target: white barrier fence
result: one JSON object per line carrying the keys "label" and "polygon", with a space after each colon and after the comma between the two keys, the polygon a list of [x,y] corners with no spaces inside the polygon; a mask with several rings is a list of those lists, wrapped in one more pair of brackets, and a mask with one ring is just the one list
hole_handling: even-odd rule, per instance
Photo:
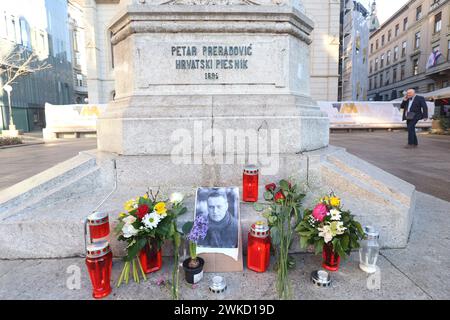
{"label": "white barrier fence", "polygon": [[[346,129],[357,128],[367,129],[386,128],[401,128],[406,127],[406,122],[402,120],[402,114],[400,110],[400,106],[401,102],[380,102],[358,101],[332,102],[334,101],[318,101],[317,103],[322,111],[327,113],[330,120],[330,128],[335,129],[342,128]],[[418,122],[417,127],[427,128],[431,126],[432,120],[426,119]],[[434,103],[427,102],[429,119],[434,113]]]}
{"label": "white barrier fence", "polygon": [[[406,126],[405,121],[402,121],[402,114],[400,111],[400,102],[373,102],[359,101],[355,102],[349,101],[344,102],[324,101],[318,101],[317,103],[322,111],[326,113],[330,120],[330,128],[335,129],[342,128],[346,129],[357,128],[367,129],[384,128],[402,128]],[[96,119],[103,113],[106,108],[106,104],[86,104],[64,105],[54,105],[46,103],[45,107],[46,127],[43,131],[44,139],[48,140],[65,137],[94,136],[96,133]],[[420,121],[416,126],[426,128],[431,127],[432,120],[429,119]],[[434,103],[427,102],[429,118],[434,114]]]}
{"label": "white barrier fence", "polygon": [[54,105],[46,103],[45,108],[46,128],[42,130],[44,139],[49,140],[59,138],[69,137],[92,136],[96,136],[96,119],[102,114],[106,108],[106,104],[86,104],[64,105]]}

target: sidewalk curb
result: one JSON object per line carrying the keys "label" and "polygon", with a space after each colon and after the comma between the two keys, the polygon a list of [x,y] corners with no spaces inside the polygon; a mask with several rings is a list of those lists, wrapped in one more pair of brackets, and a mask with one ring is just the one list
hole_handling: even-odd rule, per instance
{"label": "sidewalk curb", "polygon": [[35,145],[45,144],[45,142],[41,141],[42,142],[37,142],[25,143],[13,145],[3,146],[0,147],[0,149],[6,149],[18,147],[32,146]]}

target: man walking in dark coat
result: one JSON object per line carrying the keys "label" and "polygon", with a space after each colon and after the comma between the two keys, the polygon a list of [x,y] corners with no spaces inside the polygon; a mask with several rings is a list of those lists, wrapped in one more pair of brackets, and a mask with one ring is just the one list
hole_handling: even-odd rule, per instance
{"label": "man walking in dark coat", "polygon": [[419,120],[428,118],[428,110],[425,98],[416,94],[414,89],[408,89],[407,93],[402,102],[401,107],[403,110],[403,120],[406,120],[407,124],[408,134],[408,143],[404,148],[413,148],[418,146],[418,142],[415,127]]}

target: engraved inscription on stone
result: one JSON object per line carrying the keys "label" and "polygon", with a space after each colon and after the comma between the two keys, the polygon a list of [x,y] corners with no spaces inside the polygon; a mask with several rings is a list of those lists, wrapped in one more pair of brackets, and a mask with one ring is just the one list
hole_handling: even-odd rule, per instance
{"label": "engraved inscription on stone", "polygon": [[[268,40],[249,43],[235,41],[213,42],[209,43],[203,42],[192,42],[186,43],[178,42],[155,42],[149,43],[145,40],[138,42],[138,55],[141,65],[138,84],[141,89],[153,85],[196,84],[205,84],[209,85],[220,84],[269,84],[279,86],[284,86],[284,65],[285,57],[282,50],[274,49],[282,47],[274,43],[278,40]],[[142,70],[154,70],[155,72],[150,75]],[[139,48],[147,48],[145,51]]]}

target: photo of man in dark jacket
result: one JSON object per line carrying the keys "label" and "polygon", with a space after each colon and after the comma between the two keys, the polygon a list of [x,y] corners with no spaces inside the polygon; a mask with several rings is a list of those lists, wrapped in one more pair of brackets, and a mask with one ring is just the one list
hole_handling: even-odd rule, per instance
{"label": "photo of man in dark jacket", "polygon": [[206,247],[219,248],[238,248],[238,219],[235,208],[238,200],[238,193],[236,196],[232,191],[228,192],[225,188],[211,188],[206,195],[205,192],[205,188],[199,188],[197,196],[197,201],[196,214],[207,214],[208,218],[208,229],[206,237],[202,240],[199,241],[198,245]]}
{"label": "photo of man in dark jacket", "polygon": [[401,105],[401,109],[403,109],[403,116],[402,120],[407,122],[408,138],[408,143],[404,148],[413,148],[418,146],[418,142],[416,132],[416,125],[419,120],[426,119],[428,118],[428,108],[424,97],[417,95],[416,94],[414,89],[408,89],[406,94],[403,100]]}

